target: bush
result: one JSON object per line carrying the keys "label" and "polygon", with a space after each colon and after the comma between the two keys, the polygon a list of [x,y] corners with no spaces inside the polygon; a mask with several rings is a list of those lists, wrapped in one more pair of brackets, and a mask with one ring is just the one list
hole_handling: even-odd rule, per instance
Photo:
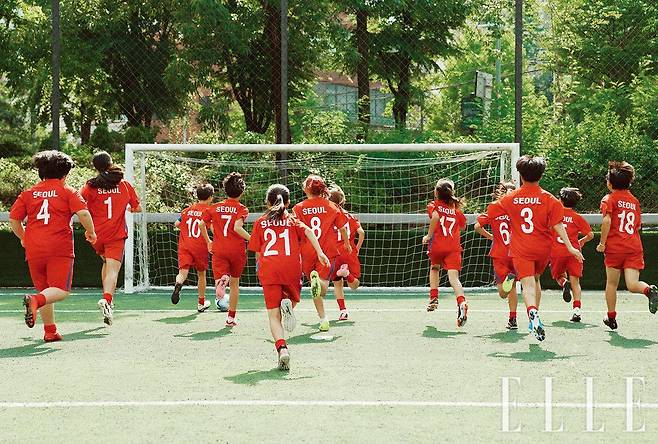
{"label": "bush", "polygon": [[103,124],[96,127],[90,138],[90,145],[98,150],[102,150],[113,153],[122,152],[124,148],[124,136],[119,132],[109,130],[107,124]]}
{"label": "bush", "polygon": [[8,159],[0,158],[0,210],[5,211],[10,207],[21,192],[26,188],[32,185],[38,181],[38,176],[36,170],[32,169],[24,169],[15,163]]}
{"label": "bush", "polygon": [[148,128],[141,126],[137,127],[127,127],[124,133],[125,143],[154,143],[155,139],[155,130],[151,128]]}
{"label": "bush", "polygon": [[27,153],[30,151],[30,147],[25,145],[23,139],[19,135],[10,133],[4,133],[0,135],[0,157],[8,157],[19,156]]}

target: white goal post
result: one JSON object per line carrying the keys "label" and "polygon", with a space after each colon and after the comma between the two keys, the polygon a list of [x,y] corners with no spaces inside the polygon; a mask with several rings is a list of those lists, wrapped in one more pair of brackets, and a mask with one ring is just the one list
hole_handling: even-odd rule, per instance
{"label": "white goal post", "polygon": [[[141,200],[145,203],[149,197],[145,194],[148,187],[147,155],[171,155],[177,161],[182,161],[179,155],[197,155],[204,153],[260,153],[275,152],[298,153],[344,153],[367,156],[371,153],[419,153],[423,152],[432,153],[444,152],[449,156],[439,161],[447,164],[451,162],[451,156],[455,156],[455,161],[461,160],[460,156],[467,156],[471,153],[480,153],[484,156],[498,153],[497,161],[496,183],[500,180],[514,180],[518,182],[518,173],[513,166],[519,156],[519,145],[514,143],[438,143],[432,144],[285,144],[278,145],[266,144],[127,144],[125,151],[126,179],[135,185]],[[127,214],[128,236],[125,252],[125,290],[127,293],[161,286],[152,284],[150,277],[153,271],[148,257],[149,245],[148,224],[172,224],[178,217],[179,208],[174,212],[148,212],[148,205],[143,204],[144,212],[140,214]],[[403,224],[424,226],[428,221],[426,214],[420,210],[412,213],[378,213],[356,212],[363,224]],[[250,208],[250,215],[247,222],[252,222],[262,211],[262,207]],[[394,168],[403,169],[406,162],[411,166],[415,160],[396,159]],[[426,202],[432,199],[430,193],[424,193],[422,199]],[[468,214],[469,223],[473,223],[477,213]],[[490,189],[485,190],[488,196],[493,189],[493,181]],[[175,262],[169,261],[170,266],[175,267]],[[140,277],[136,276],[138,267]],[[434,183],[438,176],[432,178]]]}

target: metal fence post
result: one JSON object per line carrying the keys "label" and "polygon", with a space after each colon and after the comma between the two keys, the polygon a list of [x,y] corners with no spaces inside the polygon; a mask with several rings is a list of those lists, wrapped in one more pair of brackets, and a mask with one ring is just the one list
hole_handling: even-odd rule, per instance
{"label": "metal fence post", "polygon": [[51,104],[52,138],[52,149],[59,150],[59,145],[60,97],[60,62],[61,44],[60,21],[60,7],[59,0],[52,0],[52,40],[51,44],[52,56],[52,81]]}

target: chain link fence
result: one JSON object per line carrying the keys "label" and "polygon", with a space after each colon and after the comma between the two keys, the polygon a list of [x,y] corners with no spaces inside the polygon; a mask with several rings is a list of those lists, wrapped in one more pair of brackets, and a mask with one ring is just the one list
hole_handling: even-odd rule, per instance
{"label": "chain link fence", "polygon": [[[240,143],[481,142],[514,142],[514,0],[288,0],[287,9],[288,28],[281,29],[281,0],[60,0],[61,28],[61,148],[86,165],[93,149],[106,149],[120,156],[125,142]],[[658,167],[658,5],[650,0],[525,0],[523,20],[523,150],[547,156],[550,163],[545,186],[555,193],[563,186],[578,186],[586,192],[582,211],[594,211],[605,190],[604,178],[608,159],[625,159],[635,164],[639,176],[634,188],[646,212],[658,212],[658,180],[653,173]],[[47,2],[31,0],[5,0],[0,7],[0,155],[7,158],[0,163],[0,204],[5,210],[19,191],[15,165],[24,170],[31,153],[49,145],[51,102],[51,10]],[[282,69],[281,47],[287,48],[287,60]]]}

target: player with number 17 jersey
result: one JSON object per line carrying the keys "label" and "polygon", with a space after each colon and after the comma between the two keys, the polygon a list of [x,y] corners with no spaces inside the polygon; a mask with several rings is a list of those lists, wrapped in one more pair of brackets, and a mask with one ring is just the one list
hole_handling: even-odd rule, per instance
{"label": "player with number 17 jersey", "polygon": [[439,220],[439,224],[428,244],[428,255],[432,265],[439,265],[446,270],[456,270],[460,271],[462,267],[462,257],[461,253],[463,249],[461,245],[460,234],[461,230],[465,228],[467,222],[466,218],[461,210],[455,206],[451,207],[449,205],[437,198],[436,200],[430,202],[427,206],[428,217],[432,218],[433,213],[438,213]]}

